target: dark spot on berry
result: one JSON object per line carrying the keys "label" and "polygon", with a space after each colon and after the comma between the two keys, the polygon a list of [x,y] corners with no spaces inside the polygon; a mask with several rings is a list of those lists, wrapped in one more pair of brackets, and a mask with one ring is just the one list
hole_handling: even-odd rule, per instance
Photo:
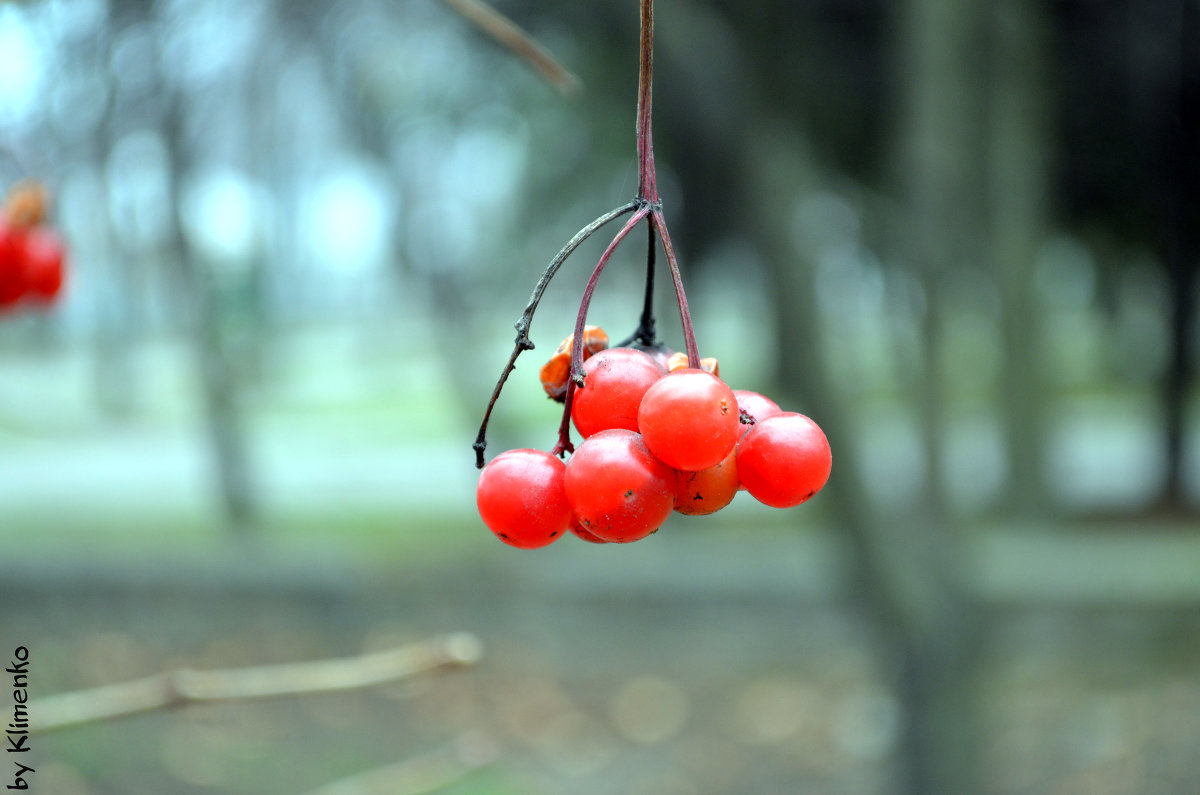
{"label": "dark spot on berry", "polygon": [[808,499],[815,495],[815,490],[811,490],[806,494],[805,499]]}
{"label": "dark spot on berry", "polygon": [[559,531],[554,531],[548,535],[550,536],[548,537],[552,538],[556,537],[559,533]]}
{"label": "dark spot on berry", "polygon": [[749,413],[743,409],[739,409],[739,422],[742,424],[753,425],[757,422]]}
{"label": "dark spot on berry", "polygon": [[503,540],[509,540],[509,538],[508,534],[502,532],[498,534],[498,537]]}
{"label": "dark spot on berry", "polygon": [[722,415],[727,414],[730,409],[728,401],[726,399],[722,399],[719,403]]}
{"label": "dark spot on berry", "polygon": [[635,493],[633,489],[628,489],[624,495],[627,500],[634,497]]}

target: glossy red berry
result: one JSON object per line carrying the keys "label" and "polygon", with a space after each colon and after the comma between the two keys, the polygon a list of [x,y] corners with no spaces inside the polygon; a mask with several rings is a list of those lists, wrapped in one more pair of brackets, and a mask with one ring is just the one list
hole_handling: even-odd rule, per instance
{"label": "glossy red berry", "polygon": [[[776,402],[758,392],[738,389],[734,391],[740,411],[744,411],[756,424],[769,417],[778,415],[783,411]],[[752,427],[753,423],[743,425],[743,433]]]}
{"label": "glossy red berry", "polygon": [[608,429],[588,437],[577,447],[566,467],[566,492],[571,508],[583,529],[602,540],[616,542],[635,541],[652,533],[668,518],[674,506],[676,479],[674,471],[651,454],[640,435],[625,429]]}
{"label": "glossy red berry", "polygon": [[561,460],[541,450],[517,449],[501,453],[483,468],[477,486],[477,506],[484,523],[504,542],[515,547],[529,549],[548,545],[564,533],[573,521],[564,486],[565,466]]}
{"label": "glossy red berry", "polygon": [[733,449],[740,434],[738,404],[732,390],[718,377],[698,369],[681,369],[666,375],[647,390],[638,412],[638,425],[647,445],[654,455],[673,468],[697,472],[716,465]]}
{"label": "glossy red berry", "polygon": [[61,239],[47,228],[39,227],[28,230],[21,241],[21,253],[23,257],[24,277],[28,292],[48,302],[57,295],[63,286],[65,249]]}
{"label": "glossy red berry", "polygon": [[675,511],[688,515],[705,515],[713,513],[727,506],[736,495],[739,489],[739,481],[736,465],[736,450],[731,450],[724,460],[712,467],[694,472],[678,470],[675,506]]}
{"label": "glossy red berry", "polygon": [[571,414],[576,428],[585,438],[601,431],[616,428],[637,431],[639,406],[646,391],[664,375],[664,370],[651,356],[641,351],[629,348],[613,348],[601,351],[588,359],[583,366],[585,377],[584,386],[575,389]]}
{"label": "glossy red berry", "polygon": [[737,445],[736,464],[740,482],[752,496],[767,505],[779,508],[791,507],[805,502],[824,486],[831,471],[831,450],[825,435],[818,425],[805,415],[785,412],[755,424]]}

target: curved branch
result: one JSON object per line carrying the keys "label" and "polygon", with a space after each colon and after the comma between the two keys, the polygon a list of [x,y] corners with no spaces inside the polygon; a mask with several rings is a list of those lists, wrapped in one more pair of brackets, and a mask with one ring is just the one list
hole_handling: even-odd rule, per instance
{"label": "curved branch", "polygon": [[587,312],[600,275],[618,246],[631,230],[652,212],[648,206],[643,205],[625,224],[610,243],[601,256],[584,290],[573,334],[571,353],[571,364],[558,442],[552,452],[556,455],[571,451],[572,447],[569,437],[571,412],[575,389],[583,384],[582,357]]}
{"label": "curved branch", "polygon": [[548,284],[571,253],[597,230],[616,218],[638,208],[642,203],[633,200],[600,216],[577,232],[552,260],[536,284],[525,309],[515,325],[517,332],[513,350],[495,386],[484,415],[473,447],[476,453],[476,468],[484,467],[484,454],[486,447],[486,430],[495,404],[509,375],[515,367],[516,360],[523,351],[535,348],[528,335],[528,330],[537,307]]}

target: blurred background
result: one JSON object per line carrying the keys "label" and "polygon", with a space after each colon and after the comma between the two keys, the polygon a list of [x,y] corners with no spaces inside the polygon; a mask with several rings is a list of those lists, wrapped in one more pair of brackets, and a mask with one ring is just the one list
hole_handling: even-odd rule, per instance
{"label": "blurred background", "polygon": [[[0,315],[0,656],[26,645],[35,698],[183,667],[218,668],[352,655],[446,632],[475,632],[485,652],[475,667],[364,692],[180,709],[34,736],[31,791],[51,793],[300,793],[401,760],[444,759],[441,778],[405,770],[379,791],[512,795],[695,795],[711,793],[1192,793],[1200,791],[1200,442],[1195,385],[1200,209],[1200,3],[1190,0],[663,1],[657,10],[655,129],[660,189],[688,288],[701,354],[719,358],[724,379],[814,417],[828,432],[836,459],[830,485],[805,507],[777,512],[744,495],[715,517],[674,517],[656,536],[631,546],[592,546],[571,538],[530,553],[501,545],[475,516],[472,440],[536,276],[578,227],[633,197],[638,3],[495,1],[582,80],[582,90],[564,97],[517,57],[437,0],[50,0],[0,4],[0,189],[36,177],[54,192],[54,223],[70,244],[69,282],[56,306]],[[579,249],[552,285],[530,330],[538,349],[522,358],[494,413],[489,452],[554,444],[560,407],[543,396],[535,370],[572,325],[581,289],[608,237],[602,232]],[[607,269],[588,317],[619,340],[637,325],[645,248],[636,234]],[[673,348],[682,344],[668,286],[659,284],[660,328]]]}

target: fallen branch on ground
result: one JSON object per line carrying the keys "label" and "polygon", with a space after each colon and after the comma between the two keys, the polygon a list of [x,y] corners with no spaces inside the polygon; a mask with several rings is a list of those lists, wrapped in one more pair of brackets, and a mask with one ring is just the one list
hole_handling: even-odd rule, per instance
{"label": "fallen branch on ground", "polygon": [[153,711],[200,703],[249,700],[363,689],[449,668],[475,664],[483,654],[479,638],[469,633],[457,633],[389,650],[345,658],[207,671],[184,669],[166,672],[128,682],[51,696],[29,703],[30,732],[41,733]]}

